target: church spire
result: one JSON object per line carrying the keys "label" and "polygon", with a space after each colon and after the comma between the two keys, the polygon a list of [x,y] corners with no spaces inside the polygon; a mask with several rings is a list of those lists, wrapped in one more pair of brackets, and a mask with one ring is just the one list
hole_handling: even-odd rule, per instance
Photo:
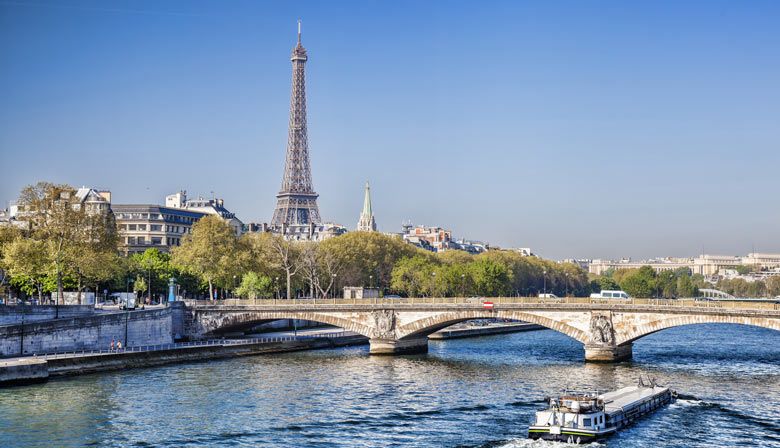
{"label": "church spire", "polygon": [[370,193],[370,187],[368,182],[366,182],[363,209],[361,213],[359,221],[357,225],[357,231],[376,231],[376,225],[372,210],[372,207]]}

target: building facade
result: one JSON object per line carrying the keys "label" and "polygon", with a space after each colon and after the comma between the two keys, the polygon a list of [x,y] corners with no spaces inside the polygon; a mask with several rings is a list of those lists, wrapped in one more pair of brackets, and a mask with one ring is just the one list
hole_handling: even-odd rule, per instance
{"label": "building facade", "polygon": [[191,233],[193,224],[203,217],[206,213],[188,210],[184,208],[169,207],[147,204],[114,204],[113,210],[123,246],[126,254],[140,253],[148,249],[155,248],[163,252],[169,252],[172,247],[181,245],[183,238]]}
{"label": "building facade", "polygon": [[174,194],[166,196],[166,207],[171,208],[179,208],[201,213],[219,216],[233,229],[238,237],[244,232],[244,225],[241,220],[237,218],[235,214],[229,211],[225,208],[223,199],[205,199],[201,197],[194,199],[187,198],[187,192],[183,190]]}
{"label": "building facade", "polygon": [[698,274],[708,277],[721,274],[727,270],[740,266],[749,266],[756,270],[770,271],[780,268],[780,254],[751,253],[746,256],[714,255],[705,254],[694,258],[669,258],[634,261],[630,259],[623,259],[618,261],[608,260],[592,260],[589,265],[589,273],[600,275],[609,270],[638,268],[644,266],[650,266],[657,272],[686,268],[693,274]]}

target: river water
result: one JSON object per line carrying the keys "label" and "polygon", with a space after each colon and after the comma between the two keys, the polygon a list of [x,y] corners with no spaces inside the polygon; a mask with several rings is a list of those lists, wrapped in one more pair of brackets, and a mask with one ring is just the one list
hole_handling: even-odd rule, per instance
{"label": "river water", "polygon": [[736,325],[698,325],[665,330],[636,341],[633,362],[610,365],[584,364],[581,344],[551,330],[457,340],[431,342],[429,355],[398,357],[369,357],[367,346],[253,357],[98,374],[55,380],[39,385],[0,389],[0,447],[139,446],[183,447],[196,446],[379,447],[398,446],[433,447],[549,447],[566,445],[526,440],[527,427],[535,409],[541,407],[545,396],[556,394],[563,387],[609,389],[634,383],[641,373],[677,389],[683,398],[601,444],[611,447],[689,447],[780,446],[780,332]]}

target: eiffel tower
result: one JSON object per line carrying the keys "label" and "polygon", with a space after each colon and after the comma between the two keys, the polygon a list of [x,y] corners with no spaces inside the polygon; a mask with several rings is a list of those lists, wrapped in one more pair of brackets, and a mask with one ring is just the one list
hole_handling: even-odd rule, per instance
{"label": "eiffel tower", "polygon": [[313,189],[308,148],[306,113],[305,78],[305,64],[307,60],[307,53],[301,42],[301,23],[299,19],[298,24],[298,42],[291,55],[292,67],[292,86],[289,127],[284,174],[281,189],[277,196],[277,204],[271,222],[272,227],[280,228],[285,225],[308,225],[321,223],[317,201],[318,195]]}

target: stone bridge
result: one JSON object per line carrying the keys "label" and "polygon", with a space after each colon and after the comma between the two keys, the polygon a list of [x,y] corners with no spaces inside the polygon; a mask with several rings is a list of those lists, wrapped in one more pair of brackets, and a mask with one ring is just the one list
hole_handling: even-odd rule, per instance
{"label": "stone bridge", "polygon": [[244,329],[260,323],[282,319],[301,319],[334,325],[370,338],[370,354],[403,354],[427,352],[427,335],[446,327],[470,319],[497,318],[531,322],[562,333],[584,344],[585,360],[609,362],[629,359],[632,355],[632,345],[635,340],[663,329],[684,325],[711,323],[727,323],[748,325],[780,330],[780,305],[774,303],[704,302],[689,300],[655,300],[651,299],[611,302],[599,299],[564,299],[552,301],[533,298],[464,299],[460,298],[429,299],[329,300],[324,301],[284,300],[210,302],[188,302],[185,326],[187,334],[192,339],[208,338],[216,334]]}

